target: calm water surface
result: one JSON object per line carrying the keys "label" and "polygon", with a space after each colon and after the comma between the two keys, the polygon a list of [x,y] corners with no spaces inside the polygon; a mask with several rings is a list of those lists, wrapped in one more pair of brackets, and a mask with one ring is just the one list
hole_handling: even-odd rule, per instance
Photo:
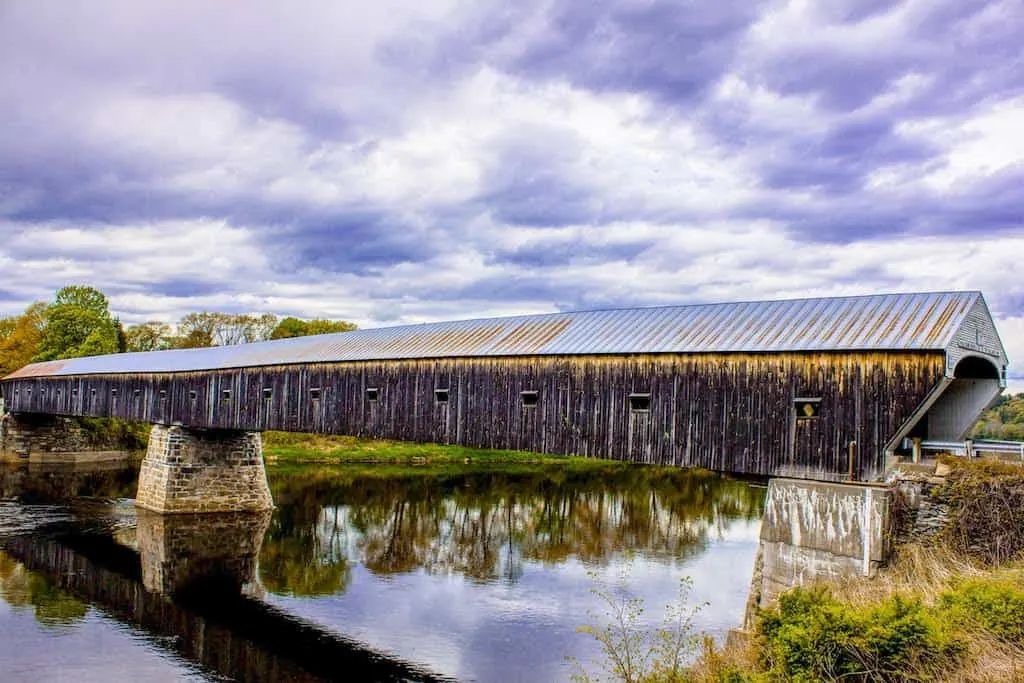
{"label": "calm water surface", "polygon": [[692,577],[691,603],[710,603],[697,617],[697,627],[719,638],[741,621],[757,545],[764,490],[709,474],[632,466],[581,470],[516,466],[483,469],[375,468],[304,466],[269,469],[277,509],[268,515],[160,516],[137,512],[133,505],[136,466],[93,469],[0,467],[0,681],[381,680],[566,681],[573,671],[567,655],[588,663],[601,655],[594,641],[577,627],[600,620],[605,612],[591,588],[625,578],[630,591],[645,600],[652,629],[659,622],[664,605],[677,597],[681,578]]}

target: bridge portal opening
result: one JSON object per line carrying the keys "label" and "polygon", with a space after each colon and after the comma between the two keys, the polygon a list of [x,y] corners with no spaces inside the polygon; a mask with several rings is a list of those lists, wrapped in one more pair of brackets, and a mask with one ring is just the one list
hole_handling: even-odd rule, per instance
{"label": "bridge portal opening", "polygon": [[954,369],[953,377],[942,392],[933,402],[906,436],[933,441],[962,441],[967,437],[980,416],[998,397],[1002,390],[1000,382],[1000,369],[989,360],[976,356],[969,356],[960,360]]}
{"label": "bridge portal opening", "polygon": [[956,365],[953,376],[957,379],[993,379],[998,381],[1000,377],[999,369],[991,362],[983,358],[971,356],[963,359]]}

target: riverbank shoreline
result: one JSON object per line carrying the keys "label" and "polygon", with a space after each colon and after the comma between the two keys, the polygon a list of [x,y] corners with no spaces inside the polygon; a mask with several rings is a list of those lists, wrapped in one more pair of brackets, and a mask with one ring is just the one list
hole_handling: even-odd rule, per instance
{"label": "riverbank shoreline", "polygon": [[561,456],[522,451],[471,448],[463,446],[381,440],[344,436],[335,436],[282,432],[264,432],[263,437],[264,458],[268,465],[307,464],[416,465],[414,466],[507,464],[526,465],[552,465],[576,467],[628,466],[620,461],[576,456]]}
{"label": "riverbank shoreline", "polygon": [[897,502],[890,535],[891,559],[872,575],[828,576],[781,592],[771,603],[755,611],[746,631],[738,631],[721,647],[708,642],[684,681],[849,680],[865,681],[946,680],[967,682],[1024,680],[1024,468],[1019,464],[943,457],[929,471],[892,482]]}

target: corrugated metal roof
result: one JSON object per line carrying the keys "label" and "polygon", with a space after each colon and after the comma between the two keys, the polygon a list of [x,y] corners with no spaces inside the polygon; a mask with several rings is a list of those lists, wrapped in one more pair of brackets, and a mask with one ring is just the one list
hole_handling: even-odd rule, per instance
{"label": "corrugated metal roof", "polygon": [[774,301],[748,302],[589,311],[408,325],[214,348],[133,353],[82,358],[29,365],[9,377],[90,374],[194,371],[283,364],[446,357],[533,355],[872,350],[944,350],[974,304],[981,298],[981,292],[938,292]]}

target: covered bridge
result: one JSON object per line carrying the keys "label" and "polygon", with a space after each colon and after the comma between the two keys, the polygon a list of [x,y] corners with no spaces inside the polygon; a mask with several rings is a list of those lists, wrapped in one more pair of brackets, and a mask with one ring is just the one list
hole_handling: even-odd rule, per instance
{"label": "covered bridge", "polygon": [[966,291],[694,305],[562,313],[401,326],[225,347],[111,355],[29,365],[1,381],[10,412],[79,416],[109,416],[187,428],[257,432],[268,429],[339,434],[589,456],[707,468],[726,472],[836,479],[847,477],[849,443],[856,442],[855,476],[864,480],[880,474],[886,459],[906,436],[959,440],[1005,385],[1007,357],[981,292]]}

